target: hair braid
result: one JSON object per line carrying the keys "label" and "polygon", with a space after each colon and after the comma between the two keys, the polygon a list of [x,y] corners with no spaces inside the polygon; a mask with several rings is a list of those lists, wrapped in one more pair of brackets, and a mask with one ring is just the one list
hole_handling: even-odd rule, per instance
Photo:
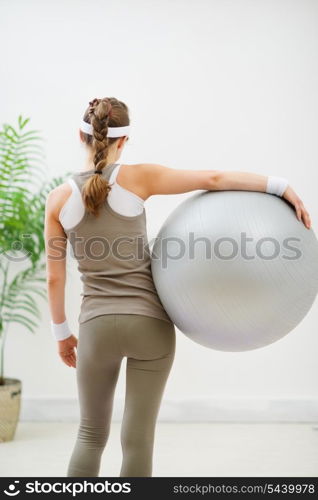
{"label": "hair braid", "polygon": [[98,99],[96,98],[89,102],[89,106],[84,115],[84,120],[92,125],[93,129],[93,136],[89,136],[85,133],[85,142],[93,148],[94,154],[93,160],[95,167],[95,174],[88,178],[83,187],[82,192],[83,201],[87,210],[94,215],[98,215],[101,207],[107,197],[111,187],[108,181],[101,174],[104,168],[107,164],[108,147],[118,138],[107,138],[109,122],[111,119],[115,126],[120,126],[129,125],[128,108],[123,102],[119,101],[115,98],[106,98]]}
{"label": "hair braid", "polygon": [[94,139],[93,146],[95,150],[94,160],[95,170],[100,171],[106,166],[107,162],[108,143],[108,139],[107,135],[111,109],[112,106],[110,100],[106,99],[94,99],[90,104],[91,106],[89,111],[90,121],[93,127],[93,137]]}

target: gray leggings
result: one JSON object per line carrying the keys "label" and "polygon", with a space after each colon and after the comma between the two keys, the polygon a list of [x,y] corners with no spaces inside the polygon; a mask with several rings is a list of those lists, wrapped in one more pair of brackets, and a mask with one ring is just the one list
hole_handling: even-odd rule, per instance
{"label": "gray leggings", "polygon": [[125,406],[121,428],[121,442],[123,457],[120,475],[125,477],[142,476],[152,476],[152,459],[156,421],[167,379],[174,359],[176,339],[174,325],[163,320],[147,316],[134,314],[108,314],[99,316],[80,324],[78,339],[76,372],[80,412],[80,423],[76,441],[67,470],[67,476],[82,477],[97,477],[99,473],[101,457],[109,435],[114,395],[116,385],[123,357],[127,356]]}

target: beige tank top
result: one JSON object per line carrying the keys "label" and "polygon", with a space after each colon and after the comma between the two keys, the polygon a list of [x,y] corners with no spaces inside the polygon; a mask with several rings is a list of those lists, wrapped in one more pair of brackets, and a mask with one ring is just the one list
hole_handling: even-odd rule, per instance
{"label": "beige tank top", "polygon": [[[86,210],[83,217],[79,223],[73,227],[65,230],[71,246],[72,257],[76,258],[83,285],[81,308],[79,318],[79,324],[97,316],[107,314],[140,314],[172,322],[159,299],[152,277],[150,253],[147,235],[145,208],[141,214],[134,216],[125,216],[114,211],[106,200],[98,216],[94,216]],[[89,176],[93,175],[93,169],[73,174],[72,178],[80,190]],[[113,170],[117,164],[111,164],[103,169],[102,175],[108,180]]]}

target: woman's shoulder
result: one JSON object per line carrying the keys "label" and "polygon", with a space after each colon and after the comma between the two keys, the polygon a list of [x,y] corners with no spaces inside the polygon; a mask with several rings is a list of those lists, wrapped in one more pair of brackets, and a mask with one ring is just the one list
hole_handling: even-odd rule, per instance
{"label": "woman's shoulder", "polygon": [[46,199],[46,204],[47,208],[54,212],[58,213],[69,197],[72,193],[72,187],[68,180],[55,187],[48,192]]}
{"label": "woman's shoulder", "polygon": [[142,170],[140,167],[141,164],[119,164],[116,174],[115,181],[119,186],[133,193],[142,198],[143,198],[144,192],[142,174]]}
{"label": "woman's shoulder", "polygon": [[138,181],[142,180],[140,181],[146,182],[154,176],[163,172],[174,170],[161,164],[153,163],[138,163],[136,164],[121,164],[119,170],[117,178],[123,180],[128,179],[126,180],[135,179]]}
{"label": "woman's shoulder", "polygon": [[148,197],[148,193],[149,189],[148,185],[150,181],[152,182],[153,177],[161,166],[157,164],[153,163],[137,163],[133,164],[120,164],[116,177],[116,182],[124,188],[133,192],[143,199],[146,200]]}
{"label": "woman's shoulder", "polygon": [[124,164],[119,163],[120,167],[122,167],[121,170],[124,170],[128,172],[133,171],[135,172],[133,173],[151,171],[156,170],[161,168],[165,168],[163,165],[155,163],[148,163],[144,162],[144,163]]}
{"label": "woman's shoulder", "polygon": [[51,200],[58,200],[63,197],[69,195],[72,191],[72,187],[68,179],[66,181],[60,184],[52,189],[48,192],[47,198]]}

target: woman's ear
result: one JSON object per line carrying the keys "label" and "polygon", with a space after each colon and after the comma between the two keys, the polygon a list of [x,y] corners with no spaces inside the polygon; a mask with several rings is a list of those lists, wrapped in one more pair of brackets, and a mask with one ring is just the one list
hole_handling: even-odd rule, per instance
{"label": "woman's ear", "polygon": [[122,149],[123,148],[125,144],[128,139],[128,136],[124,136],[120,138],[119,137],[118,145],[118,149]]}

